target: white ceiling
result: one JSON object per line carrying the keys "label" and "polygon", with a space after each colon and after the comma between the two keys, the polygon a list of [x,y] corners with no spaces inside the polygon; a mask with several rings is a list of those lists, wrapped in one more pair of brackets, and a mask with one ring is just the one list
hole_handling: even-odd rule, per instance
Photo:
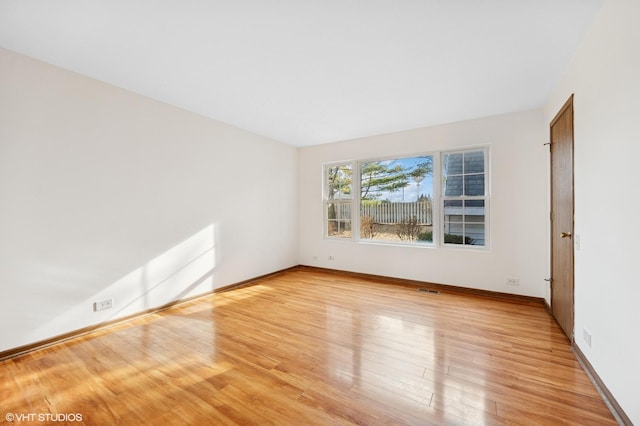
{"label": "white ceiling", "polygon": [[305,146],[541,107],[559,78],[603,0],[55,0],[0,0],[0,46],[129,90],[296,146]]}

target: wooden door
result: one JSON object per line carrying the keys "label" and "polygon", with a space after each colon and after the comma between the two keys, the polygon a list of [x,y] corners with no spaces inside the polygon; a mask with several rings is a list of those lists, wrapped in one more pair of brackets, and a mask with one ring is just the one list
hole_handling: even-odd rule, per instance
{"label": "wooden door", "polygon": [[551,310],[558,323],[572,342],[574,335],[574,249],[573,240],[574,206],[573,163],[573,146],[574,142],[573,127],[573,94],[550,123],[551,149]]}

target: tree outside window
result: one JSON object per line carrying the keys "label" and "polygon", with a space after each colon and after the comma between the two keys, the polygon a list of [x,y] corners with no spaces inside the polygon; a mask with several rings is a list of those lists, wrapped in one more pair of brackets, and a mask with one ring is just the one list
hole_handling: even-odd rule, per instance
{"label": "tree outside window", "polygon": [[352,212],[351,214],[353,184],[351,164],[340,164],[326,167],[326,202],[327,236],[341,238],[351,238],[352,234]]}
{"label": "tree outside window", "polygon": [[360,163],[360,234],[362,239],[409,243],[432,243],[433,156],[417,156],[416,157],[394,158]]}

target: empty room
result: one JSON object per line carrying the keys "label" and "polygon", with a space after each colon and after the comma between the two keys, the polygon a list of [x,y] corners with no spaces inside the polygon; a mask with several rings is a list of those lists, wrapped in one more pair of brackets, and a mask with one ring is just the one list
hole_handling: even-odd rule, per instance
{"label": "empty room", "polygon": [[507,425],[640,425],[640,375],[638,245],[632,231],[638,207],[635,169],[640,157],[640,3],[635,0],[492,0],[254,1],[202,0],[196,1],[0,0],[0,420],[4,424]]}

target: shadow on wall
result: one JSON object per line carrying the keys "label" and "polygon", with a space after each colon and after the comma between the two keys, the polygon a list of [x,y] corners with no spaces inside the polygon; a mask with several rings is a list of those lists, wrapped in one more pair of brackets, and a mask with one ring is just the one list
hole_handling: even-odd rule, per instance
{"label": "shadow on wall", "polygon": [[[33,333],[34,337],[49,334],[54,330],[65,330],[70,331],[131,315],[189,297],[213,291],[213,276],[216,265],[216,246],[215,225],[211,224],[195,234],[139,267],[62,314],[46,323]],[[94,304],[110,301],[112,307],[94,311]]]}

